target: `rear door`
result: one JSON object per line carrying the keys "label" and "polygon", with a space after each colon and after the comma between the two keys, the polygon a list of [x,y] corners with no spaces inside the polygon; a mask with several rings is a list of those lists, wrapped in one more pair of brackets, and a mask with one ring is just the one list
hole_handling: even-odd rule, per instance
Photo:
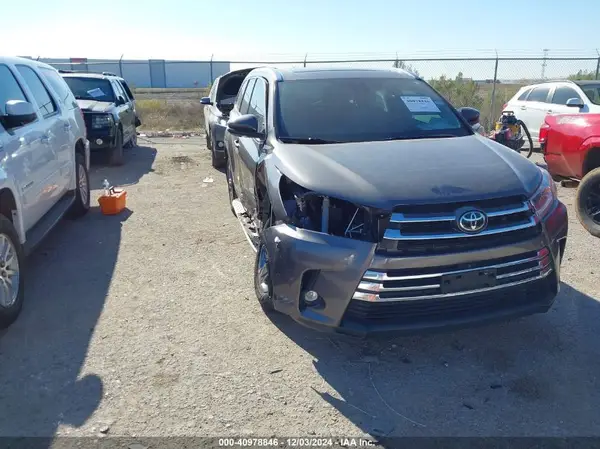
{"label": "rear door", "polygon": [[525,104],[517,111],[514,111],[517,117],[523,121],[528,129],[535,143],[539,143],[539,130],[544,121],[545,116],[547,115],[550,108],[549,100],[552,88],[552,85],[548,84],[543,84],[535,87],[530,91],[526,98]]}

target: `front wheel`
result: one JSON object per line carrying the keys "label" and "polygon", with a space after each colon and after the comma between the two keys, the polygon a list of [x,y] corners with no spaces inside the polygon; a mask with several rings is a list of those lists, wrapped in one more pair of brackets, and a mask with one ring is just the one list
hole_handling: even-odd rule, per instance
{"label": "front wheel", "polygon": [[0,328],[5,328],[11,325],[17,318],[21,311],[24,298],[24,279],[22,275],[24,264],[24,260],[23,251],[16,230],[11,221],[0,214]]}
{"label": "front wheel", "polygon": [[263,310],[267,313],[274,311],[274,307],[272,293],[272,285],[270,275],[269,261],[266,246],[262,240],[259,243],[256,255],[254,271],[254,280],[255,292],[259,303]]}
{"label": "front wheel", "polygon": [[584,176],[578,188],[576,196],[576,210],[578,218],[583,227],[592,235],[600,238],[600,167],[593,170]]}

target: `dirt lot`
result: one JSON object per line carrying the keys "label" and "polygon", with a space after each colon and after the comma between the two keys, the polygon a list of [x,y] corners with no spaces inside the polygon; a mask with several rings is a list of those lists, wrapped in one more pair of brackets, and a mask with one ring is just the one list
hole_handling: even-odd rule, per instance
{"label": "dirt lot", "polygon": [[134,435],[138,436],[203,435],[283,436],[388,434],[401,436],[600,435],[600,337],[600,241],[586,234],[576,220],[572,207],[574,191],[561,189],[560,196],[569,206],[571,220],[561,296],[550,313],[487,327],[430,336],[366,341],[308,331],[283,316],[269,320],[255,301],[252,285],[253,254],[228,206],[225,175],[211,168],[209,156],[200,137],[191,139],[161,139],[127,152],[127,164],[120,168],[94,167],[92,177],[96,197],[103,178],[128,189],[128,212],[118,217],[103,217],[95,207],[82,221],[62,223],[30,260],[25,309],[20,319],[0,337],[0,435]]}

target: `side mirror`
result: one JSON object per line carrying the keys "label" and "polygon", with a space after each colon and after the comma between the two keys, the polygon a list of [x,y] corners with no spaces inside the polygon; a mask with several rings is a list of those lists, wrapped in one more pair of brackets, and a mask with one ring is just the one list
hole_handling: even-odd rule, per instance
{"label": "side mirror", "polygon": [[255,138],[260,138],[264,137],[264,133],[258,131],[259,124],[256,116],[250,114],[246,114],[235,118],[231,120],[227,123],[227,128],[231,134],[241,136]]}
{"label": "side mirror", "polygon": [[200,103],[203,105],[211,105],[213,104],[209,97],[203,97],[200,99]]}
{"label": "side mirror", "polygon": [[6,114],[4,116],[0,116],[5,127],[10,129],[22,126],[33,122],[38,118],[32,104],[28,102],[19,100],[9,100],[5,105]]}
{"label": "side mirror", "polygon": [[121,96],[119,96],[118,98],[117,96],[116,102],[115,102],[117,106],[120,106],[126,104],[126,103],[125,99]]}
{"label": "side mirror", "polygon": [[571,98],[567,100],[566,105],[566,106],[570,107],[583,108],[584,106],[584,104],[582,100],[578,98]]}
{"label": "side mirror", "polygon": [[480,111],[474,108],[466,107],[462,107],[458,109],[458,111],[465,120],[472,126],[478,123],[479,123],[480,117]]}

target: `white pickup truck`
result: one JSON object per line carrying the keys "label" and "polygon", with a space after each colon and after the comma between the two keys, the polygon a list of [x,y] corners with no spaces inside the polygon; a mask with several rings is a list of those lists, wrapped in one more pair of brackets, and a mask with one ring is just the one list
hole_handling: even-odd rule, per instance
{"label": "white pickup truck", "polygon": [[0,56],[0,329],[13,323],[21,311],[24,297],[24,259],[51,229],[66,215],[77,217],[85,214],[90,206],[89,166],[90,162],[89,149],[83,116],[71,91],[56,69],[46,64],[23,58]]}

